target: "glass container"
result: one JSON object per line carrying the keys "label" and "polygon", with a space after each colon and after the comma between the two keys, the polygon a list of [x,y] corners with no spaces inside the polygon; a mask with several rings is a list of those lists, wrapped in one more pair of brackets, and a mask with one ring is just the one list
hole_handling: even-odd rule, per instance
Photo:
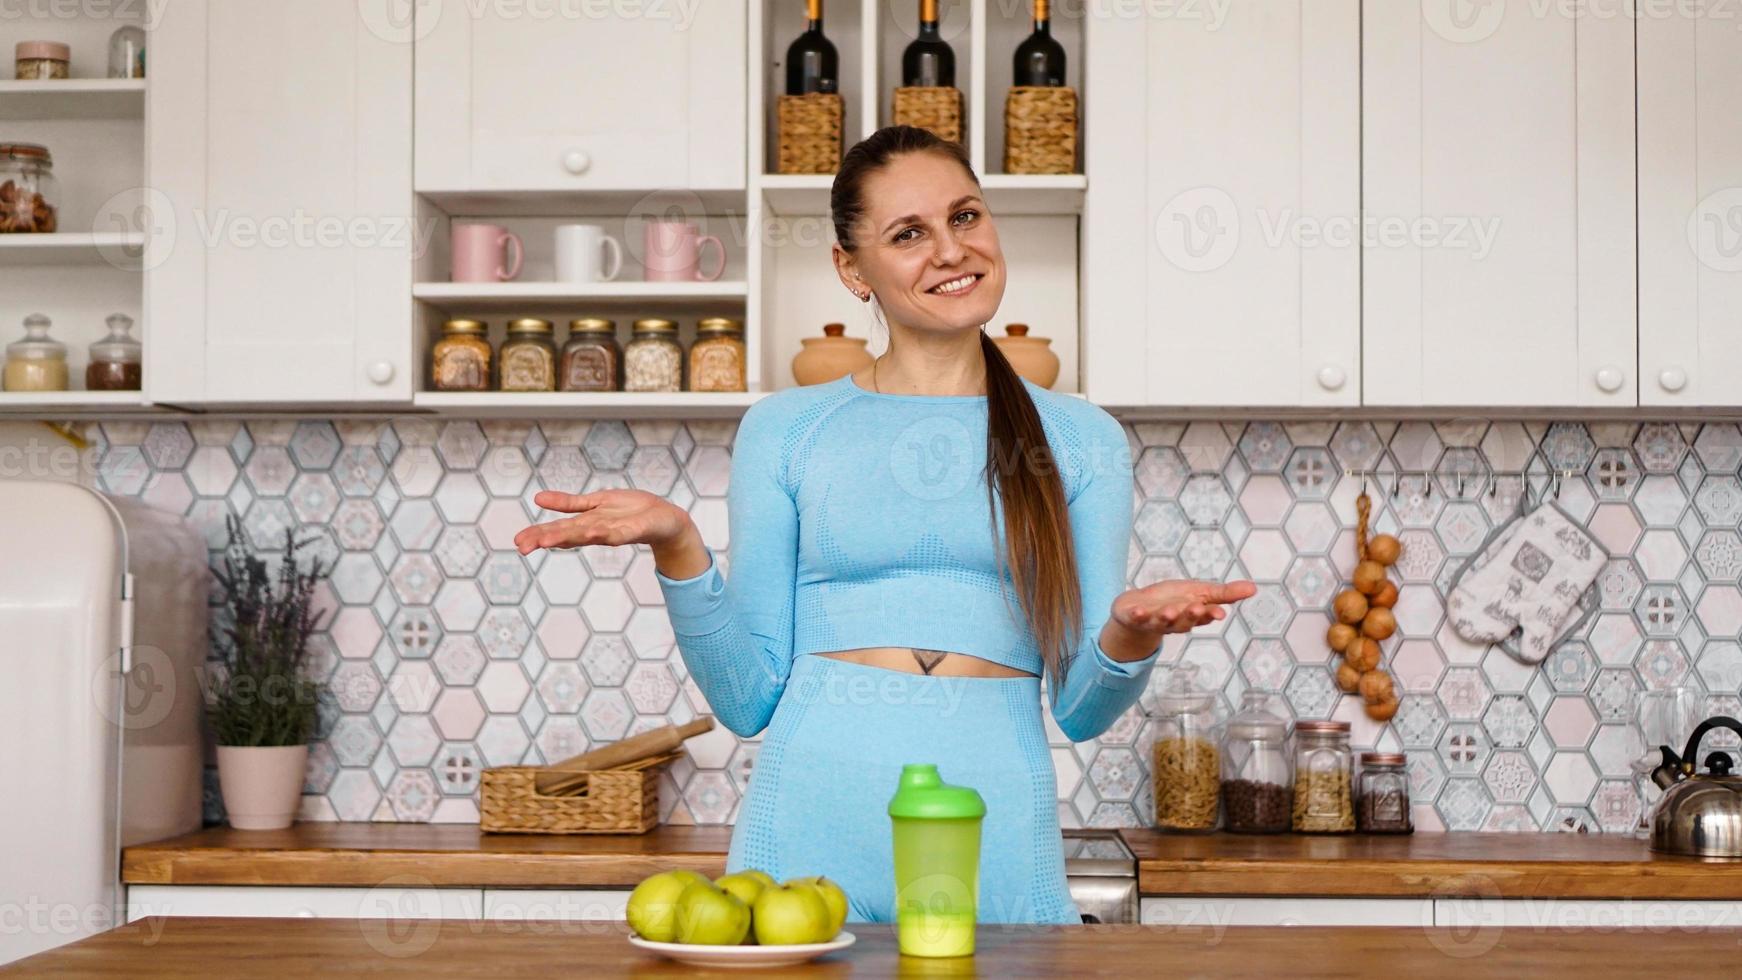
{"label": "glass container", "polygon": [[486,323],[471,319],[453,319],[443,324],[441,338],[433,345],[431,353],[431,382],[434,389],[440,391],[484,392],[490,390],[493,351],[486,335]]}
{"label": "glass container", "polygon": [[1363,752],[1360,756],[1361,767],[1355,790],[1357,799],[1357,830],[1366,833],[1408,834],[1413,831],[1410,803],[1409,781],[1406,769],[1407,757],[1400,753]]}
{"label": "glass container", "polygon": [[48,233],[56,231],[59,190],[53,172],[52,156],[45,146],[27,143],[0,143],[0,233]]}
{"label": "glass container", "polygon": [[107,317],[108,336],[90,345],[85,384],[87,391],[139,391],[142,385],[142,344],[131,336],[134,319],[124,314],[117,313]]}
{"label": "glass container", "polygon": [[1349,723],[1338,721],[1303,721],[1296,724],[1295,784],[1292,811],[1292,829],[1298,832],[1319,833],[1348,833],[1355,829],[1351,784],[1352,764]]}
{"label": "glass container", "polygon": [[689,351],[690,391],[742,392],[747,390],[746,350],[741,321],[727,317],[708,317],[698,322],[696,339]]}
{"label": "glass container", "polygon": [[616,322],[610,319],[590,317],[570,321],[568,338],[561,351],[558,378],[559,390],[603,392],[622,390],[623,382],[623,351],[616,338]]}
{"label": "glass container", "polygon": [[625,391],[644,391],[675,392],[683,390],[683,349],[677,338],[677,325],[669,319],[647,318],[634,321],[632,339],[624,348]]}
{"label": "glass container", "polygon": [[64,43],[49,41],[19,41],[15,47],[15,78],[19,80],[42,80],[65,79],[69,77],[70,47]]}
{"label": "glass container", "polygon": [[11,392],[65,391],[68,387],[67,350],[65,345],[49,337],[50,319],[43,314],[32,314],[24,319],[25,338],[7,345],[3,375],[0,379],[0,389]]}
{"label": "glass container", "polygon": [[1241,707],[1227,722],[1221,750],[1221,786],[1224,828],[1238,833],[1275,833],[1289,830],[1291,823],[1292,786],[1291,765],[1287,747],[1288,721],[1270,709],[1275,702],[1273,693],[1249,689],[1243,696]]}
{"label": "glass container", "polygon": [[1189,663],[1175,667],[1157,703],[1155,741],[1152,750],[1152,779],[1156,829],[1173,832],[1206,833],[1216,829],[1220,807],[1220,771],[1221,710],[1217,694],[1198,685],[1198,667]]}
{"label": "glass container", "polygon": [[549,321],[533,318],[522,318],[510,322],[499,356],[500,391],[556,391],[556,354],[553,325]]}
{"label": "glass container", "polygon": [[146,34],[144,30],[134,25],[125,25],[112,32],[109,43],[108,78],[139,79],[145,77],[145,56]]}

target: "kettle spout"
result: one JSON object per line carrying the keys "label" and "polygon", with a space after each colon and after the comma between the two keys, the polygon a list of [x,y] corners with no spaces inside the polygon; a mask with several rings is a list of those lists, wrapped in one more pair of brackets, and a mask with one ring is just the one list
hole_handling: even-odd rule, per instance
{"label": "kettle spout", "polygon": [[1665,790],[1688,777],[1681,764],[1681,760],[1669,746],[1660,746],[1662,761],[1650,774],[1653,782],[1661,789]]}

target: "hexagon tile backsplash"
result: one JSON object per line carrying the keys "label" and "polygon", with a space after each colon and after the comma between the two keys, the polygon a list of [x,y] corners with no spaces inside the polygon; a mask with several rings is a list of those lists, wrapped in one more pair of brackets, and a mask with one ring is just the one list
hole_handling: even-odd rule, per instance
{"label": "hexagon tile backsplash", "polygon": [[[1628,765],[1642,750],[1631,709],[1638,691],[1684,682],[1703,692],[1709,713],[1739,713],[1742,613],[1742,433],[1733,425],[1464,422],[1126,423],[1137,457],[1138,506],[1128,568],[1133,585],[1176,576],[1255,578],[1262,590],[1222,624],[1169,640],[1152,691],[1180,657],[1199,664],[1234,702],[1248,686],[1275,690],[1297,718],[1335,716],[1353,721],[1356,745],[1408,752],[1418,829],[1629,831],[1641,807]],[[724,548],[733,420],[544,422],[270,420],[92,424],[92,458],[99,487],[187,515],[219,546],[226,512],[240,513],[257,546],[273,547],[288,524],[310,532],[339,563],[323,599],[333,612],[318,648],[336,698],[312,750],[301,815],[306,819],[472,822],[481,767],[553,759],[707,710],[675,650],[647,549],[602,548],[519,557],[510,538],[534,517],[533,492],[630,485],[664,495],[691,510],[710,545]],[[1613,554],[1590,595],[1597,608],[1584,627],[1536,669],[1452,634],[1442,611],[1448,580],[1517,503],[1523,470],[1533,491],[1550,493]],[[1375,527],[1401,536],[1399,631],[1383,648],[1405,697],[1390,725],[1373,724],[1332,682],[1324,640],[1328,604],[1352,568],[1354,503],[1366,477],[1350,473],[1370,470]],[[1148,699],[1096,741],[1072,745],[1049,725],[1065,825],[1144,825],[1150,818]],[[663,799],[669,822],[731,822],[758,746],[721,728],[689,743],[690,757],[669,768]],[[210,772],[207,816],[221,818]]]}

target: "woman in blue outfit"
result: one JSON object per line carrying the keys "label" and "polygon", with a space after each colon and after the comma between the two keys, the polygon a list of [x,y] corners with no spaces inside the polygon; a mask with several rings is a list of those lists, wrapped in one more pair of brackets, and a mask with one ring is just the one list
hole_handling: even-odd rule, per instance
{"label": "woman in blue outfit", "polygon": [[886,807],[903,763],[935,762],[946,781],[975,787],[985,799],[978,911],[982,922],[1081,922],[1066,889],[1053,766],[1041,703],[1043,676],[1058,735],[1077,742],[1103,733],[1142,693],[1164,635],[1225,618],[1225,605],[1255,594],[1252,582],[1169,581],[1125,588],[1134,492],[1130,449],[1122,425],[1094,404],[1040,387],[1019,377],[983,329],[1000,308],[1007,274],[996,228],[963,148],[919,128],[882,128],[847,152],[831,189],[835,268],[844,286],[864,303],[876,298],[889,334],[888,351],[865,368],[827,383],[779,390],[745,412],[735,438],[727,496],[730,577],[685,510],[656,495],[625,489],[537,494],[536,504],[574,516],[524,529],[518,548],[649,544],[682,660],[719,720],[740,736],[764,735],[731,840],[727,871],[757,867],[778,878],[821,874],[839,881],[851,900],[851,921],[894,921],[892,846]]}

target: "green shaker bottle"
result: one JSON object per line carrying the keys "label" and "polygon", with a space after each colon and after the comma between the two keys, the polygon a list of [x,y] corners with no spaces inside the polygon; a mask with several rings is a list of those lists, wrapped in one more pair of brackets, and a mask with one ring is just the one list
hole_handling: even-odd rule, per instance
{"label": "green shaker bottle", "polygon": [[901,954],[928,957],[966,956],[974,953],[981,829],[986,809],[982,798],[973,788],[943,783],[935,764],[904,764],[897,789],[887,808],[892,820],[897,934]]}

